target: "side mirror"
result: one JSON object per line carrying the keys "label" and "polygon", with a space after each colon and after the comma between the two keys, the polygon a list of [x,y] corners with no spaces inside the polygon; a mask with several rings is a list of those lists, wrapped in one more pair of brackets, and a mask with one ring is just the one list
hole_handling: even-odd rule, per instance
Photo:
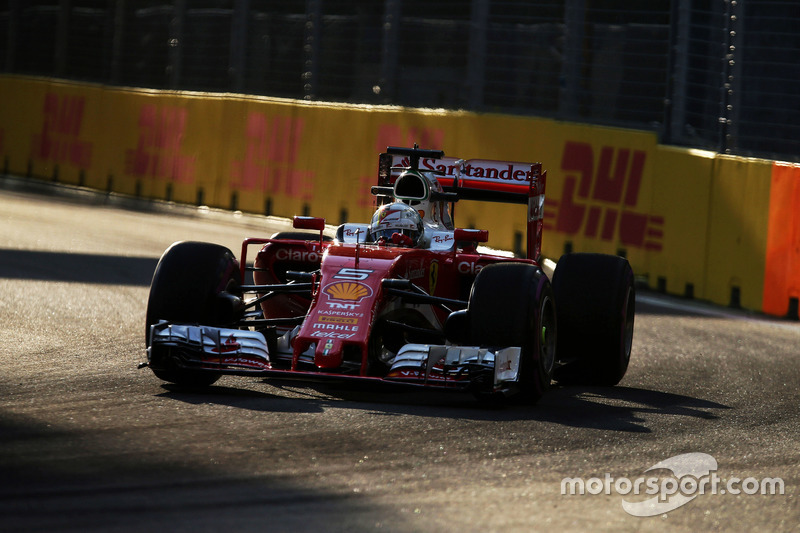
{"label": "side mirror", "polygon": [[488,230],[467,229],[457,228],[454,232],[454,238],[456,242],[463,242],[484,243],[488,241]]}
{"label": "side mirror", "polygon": [[325,227],[325,218],[302,216],[293,216],[293,227],[296,229],[307,229],[312,230],[323,231]]}
{"label": "side mirror", "polygon": [[319,239],[320,245],[322,245],[323,239],[323,232],[325,228],[325,219],[319,217],[297,216],[293,216],[293,227],[296,229],[306,229],[319,231]]}

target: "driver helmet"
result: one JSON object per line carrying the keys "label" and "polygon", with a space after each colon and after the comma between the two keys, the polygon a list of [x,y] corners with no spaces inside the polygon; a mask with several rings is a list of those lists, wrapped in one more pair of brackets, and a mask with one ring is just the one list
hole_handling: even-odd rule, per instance
{"label": "driver helmet", "polygon": [[[400,202],[394,202],[380,207],[373,216],[370,226],[370,237],[375,242],[382,240],[389,243],[403,244],[413,247],[417,246],[423,233],[424,228],[422,220],[418,212],[407,204]],[[400,234],[396,238],[395,234]]]}

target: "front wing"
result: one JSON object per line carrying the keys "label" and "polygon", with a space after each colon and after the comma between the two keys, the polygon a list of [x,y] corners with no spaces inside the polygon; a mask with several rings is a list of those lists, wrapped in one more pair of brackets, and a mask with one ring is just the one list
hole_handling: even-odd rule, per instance
{"label": "front wing", "polygon": [[[515,390],[519,377],[521,351],[519,347],[496,349],[449,345],[408,344],[401,348],[384,377],[373,377],[319,370],[308,367],[293,369],[279,363],[291,359],[291,353],[270,353],[269,345],[264,335],[256,331],[195,325],[173,324],[163,321],[151,326],[150,345],[147,350],[148,365],[155,370],[186,371],[205,371],[224,374],[272,377],[323,378],[345,380],[366,380],[430,388],[509,393]],[[282,338],[272,347],[290,347],[290,339]]]}

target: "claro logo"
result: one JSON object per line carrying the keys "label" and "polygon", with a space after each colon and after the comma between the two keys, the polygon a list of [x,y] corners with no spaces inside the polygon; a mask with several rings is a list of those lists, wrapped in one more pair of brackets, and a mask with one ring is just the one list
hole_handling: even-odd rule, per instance
{"label": "claro logo", "polygon": [[457,264],[457,272],[464,274],[476,274],[480,272],[485,266],[472,261],[462,261]]}
{"label": "claro logo", "polygon": [[589,143],[568,141],[565,145],[561,165],[564,176],[564,184],[561,198],[553,200],[550,196],[546,201],[545,227],[550,230],[571,235],[577,235],[609,241],[618,240],[625,246],[657,251],[662,250],[664,218],[636,211],[646,155],[645,151],[603,146],[598,155]]}
{"label": "claro logo", "polygon": [[276,259],[284,261],[311,262],[317,263],[321,261],[321,256],[319,253],[312,251],[283,248],[277,251],[275,255]]}

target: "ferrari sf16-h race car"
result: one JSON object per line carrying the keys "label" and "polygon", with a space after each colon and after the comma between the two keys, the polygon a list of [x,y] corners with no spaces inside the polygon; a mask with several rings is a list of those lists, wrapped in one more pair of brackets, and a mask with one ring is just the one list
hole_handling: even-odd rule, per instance
{"label": "ferrari sf16-h race car", "polygon": [[[165,251],[154,271],[147,308],[147,365],[160,380],[193,387],[210,385],[223,375],[357,380],[472,392],[477,398],[493,402],[513,398],[533,404],[553,382],[615,385],[624,376],[630,359],[634,320],[634,277],[628,261],[618,256],[576,253],[561,256],[551,281],[541,265],[542,222],[546,176],[539,164],[444,157],[444,152],[415,148],[389,147],[379,158],[377,185],[370,188],[378,207],[370,223],[345,223],[326,236],[324,218],[294,217],[292,231],[244,240],[239,261],[226,247],[204,242],[177,242]],[[486,230],[456,228],[453,223],[455,203],[466,200],[527,204],[527,258],[517,258],[482,247],[489,237]],[[260,247],[252,258],[251,246]]]}

